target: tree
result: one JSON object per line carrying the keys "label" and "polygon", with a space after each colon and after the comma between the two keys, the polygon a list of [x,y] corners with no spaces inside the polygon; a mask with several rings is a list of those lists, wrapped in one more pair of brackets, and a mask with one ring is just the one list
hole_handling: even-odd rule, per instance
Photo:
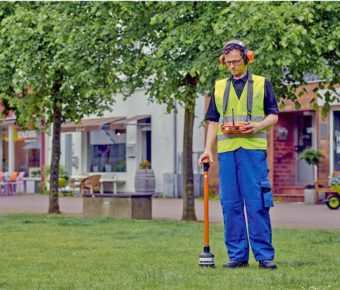
{"label": "tree", "polygon": [[[115,71],[120,66],[117,62],[121,53],[115,43],[119,33],[117,28],[119,20],[112,9],[113,3],[71,2],[67,3],[16,3],[15,12],[2,19],[1,24],[0,60],[1,64],[1,76],[0,85],[1,99],[16,111],[18,123],[25,127],[46,129],[53,125],[52,157],[51,164],[49,213],[59,213],[58,192],[58,184],[60,153],[60,143],[61,123],[67,121],[78,121],[86,115],[95,114],[100,114],[114,103],[113,93],[118,91],[121,87],[121,81]],[[0,8],[3,12],[8,4],[1,3]],[[44,120],[44,128],[41,128],[41,120]]]}
{"label": "tree", "polygon": [[[213,79],[226,77],[226,70],[218,65],[218,58],[224,43],[230,39],[237,38],[244,40],[256,52],[256,61],[251,69],[255,73],[263,74],[270,79],[279,98],[293,100],[298,108],[300,104],[295,92],[296,88],[305,82],[304,76],[308,71],[321,77],[320,89],[328,83],[330,89],[334,91],[334,83],[338,83],[338,65],[339,53],[336,48],[340,36],[338,22],[337,3],[305,3],[288,2],[266,3],[220,2],[175,2],[171,3],[142,3],[126,4],[123,19],[127,39],[136,44],[134,52],[134,59],[129,58],[131,69],[125,72],[129,83],[129,93],[139,86],[145,87],[151,100],[166,104],[169,111],[173,110],[176,99],[185,109],[183,156],[183,219],[188,220],[195,219],[192,166],[192,140],[195,99],[201,95],[207,95],[214,86]],[[324,109],[327,109],[332,98],[328,95]]]}
{"label": "tree", "polygon": [[[183,144],[183,211],[182,220],[196,220],[194,201],[192,157],[192,143],[195,101],[197,97],[205,95],[211,90],[213,85],[212,81],[218,73],[216,62],[221,45],[221,39],[214,38],[214,32],[211,24],[214,20],[215,15],[224,4],[217,3],[191,2],[183,3],[175,2],[173,3],[135,3],[131,6],[127,5],[123,24],[126,28],[126,36],[132,42],[137,43],[135,51],[135,61],[131,61],[131,70],[124,72],[130,87],[130,92],[140,86],[146,88],[150,100],[166,104],[169,112],[175,109],[174,105],[176,101],[185,108]],[[130,24],[134,29],[129,29]]]}
{"label": "tree", "polygon": [[[282,101],[289,100],[295,102],[296,109],[300,108],[299,98],[303,93],[296,95],[296,88],[305,83],[305,73],[312,73],[320,78],[319,89],[327,87],[334,92],[333,98],[329,93],[324,97],[325,103],[323,110],[324,114],[328,112],[330,103],[336,98],[340,101],[340,96],[335,92],[334,85],[339,83],[339,67],[338,62],[340,54],[336,43],[340,43],[339,8],[339,3],[333,2],[289,2],[264,3],[256,2],[251,4],[234,2],[224,8],[217,16],[217,21],[215,25],[217,35],[222,35],[232,26],[233,37],[243,39],[255,51],[256,59],[252,69],[256,73],[263,74],[270,79],[278,96]],[[313,99],[314,109],[317,110],[316,100]],[[228,21],[225,20],[229,14]]]}
{"label": "tree", "polygon": [[[52,187],[51,196],[57,199],[57,168],[60,132],[60,120],[78,120],[88,113],[100,112],[112,102],[112,93],[122,91],[127,97],[138,87],[146,88],[150,100],[166,104],[169,112],[174,109],[175,100],[185,108],[183,156],[184,163],[183,220],[195,219],[192,165],[192,138],[195,101],[197,97],[209,94],[214,85],[213,80],[226,77],[226,69],[218,65],[218,60],[223,44],[229,39],[240,38],[256,51],[256,60],[251,69],[255,73],[262,74],[270,79],[279,98],[294,100],[298,109],[299,102],[294,89],[304,82],[304,76],[308,71],[321,77],[320,88],[327,84],[334,92],[334,84],[339,82],[338,59],[339,27],[338,4],[333,2],[286,2],[264,3],[224,2],[199,2],[95,3],[83,2],[78,3],[18,3],[15,14],[2,19],[2,38],[0,60],[4,65],[0,72],[5,78],[0,80],[1,91],[11,100],[10,105],[19,109],[21,121],[29,120],[31,124],[47,115],[46,122],[55,124],[55,138],[53,150],[51,182]],[[325,112],[334,97],[329,94],[325,96]],[[27,88],[32,88],[32,93],[27,92]]]}

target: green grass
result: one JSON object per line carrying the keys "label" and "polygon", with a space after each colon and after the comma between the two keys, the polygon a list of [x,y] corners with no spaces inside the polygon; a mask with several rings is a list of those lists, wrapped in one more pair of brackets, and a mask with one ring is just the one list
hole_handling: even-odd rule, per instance
{"label": "green grass", "polygon": [[252,257],[249,268],[230,270],[223,269],[222,264],[226,262],[227,258],[223,240],[223,226],[218,224],[211,225],[211,248],[216,257],[216,269],[198,268],[198,257],[202,250],[202,238],[203,224],[185,222],[152,220],[154,221],[117,220],[106,218],[98,218],[55,216],[0,216],[0,289],[123,289],[263,289],[340,289],[339,271],[340,267],[340,231],[273,229],[273,241],[277,252],[276,259],[278,270],[274,271],[260,269]]}

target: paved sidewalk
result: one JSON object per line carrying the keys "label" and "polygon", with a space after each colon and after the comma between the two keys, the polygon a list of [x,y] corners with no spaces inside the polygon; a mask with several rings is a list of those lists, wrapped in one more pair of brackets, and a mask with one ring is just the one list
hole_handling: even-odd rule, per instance
{"label": "paved sidewalk", "polygon": [[[277,203],[271,211],[272,223],[273,227],[308,228],[331,229],[340,229],[340,209],[336,210],[329,210],[326,205],[322,204],[316,205],[307,205],[303,203]],[[34,195],[4,196],[0,196],[0,215],[14,214],[23,213],[28,214],[32,213],[37,214],[43,214],[48,212],[48,196],[44,195],[32,194]],[[182,213],[182,199],[171,199],[153,198],[152,213],[154,219],[171,219],[180,220]],[[60,197],[60,206],[62,213],[73,215],[82,215],[82,198],[78,197]],[[210,201],[210,218],[211,222],[222,223],[223,219],[219,201]],[[197,220],[203,220],[203,200],[195,200]]]}

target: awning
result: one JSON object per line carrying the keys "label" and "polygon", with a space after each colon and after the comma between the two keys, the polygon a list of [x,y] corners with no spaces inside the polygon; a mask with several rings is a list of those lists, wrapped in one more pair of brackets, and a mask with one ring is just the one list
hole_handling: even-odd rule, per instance
{"label": "awning", "polygon": [[128,123],[130,123],[134,121],[138,121],[144,119],[149,118],[152,116],[150,115],[137,115],[135,116],[129,117],[123,120],[114,121],[110,123],[110,129],[116,129],[115,126],[119,125],[117,124],[121,124],[125,127]]}
{"label": "awning", "polygon": [[14,117],[8,117],[6,118],[0,118],[0,127],[9,127],[7,126],[13,125],[15,124],[16,118]]}
{"label": "awning", "polygon": [[83,131],[85,132],[103,130],[121,130],[125,129],[127,124],[136,121],[151,117],[148,115],[136,115],[128,118],[124,117],[104,117],[100,118],[82,119],[80,123],[77,124],[73,122],[69,122],[62,124],[61,132],[74,132]]}
{"label": "awning", "polygon": [[121,117],[104,117],[100,118],[82,119],[79,123],[69,122],[62,124],[61,131],[62,132],[71,132],[86,131],[84,132],[93,131],[97,131],[109,126],[110,126],[111,129],[111,123],[116,123],[116,126],[112,129],[122,129],[124,125],[119,122],[119,121],[123,121],[127,118]]}
{"label": "awning", "polygon": [[135,115],[137,116],[130,117],[126,119],[127,124],[128,123],[134,121],[138,121],[144,119],[149,118],[152,116],[150,115]]}

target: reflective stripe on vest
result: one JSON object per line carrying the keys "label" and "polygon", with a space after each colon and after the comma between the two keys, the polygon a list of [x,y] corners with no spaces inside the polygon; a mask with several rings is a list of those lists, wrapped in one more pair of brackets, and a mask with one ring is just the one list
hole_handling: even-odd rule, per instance
{"label": "reflective stripe on vest", "polygon": [[[249,113],[247,110],[247,103],[248,81],[245,85],[240,100],[238,98],[232,83],[230,81],[230,85],[225,116],[223,116],[223,108],[224,96],[228,80],[227,78],[222,80],[216,81],[215,88],[215,100],[217,109],[221,117],[220,121],[232,122],[247,121],[249,120]],[[267,135],[266,130],[262,130],[254,134],[223,134],[218,126],[217,135],[217,141],[218,139],[217,147],[219,153],[223,152],[232,151],[242,147],[246,149],[258,149],[267,150]],[[265,78],[260,76],[252,75],[253,85],[253,92],[251,114],[251,121],[255,123],[262,121],[265,117],[265,115],[263,106],[264,100]]]}
{"label": "reflective stripe on vest", "polygon": [[[234,115],[234,119],[236,122],[239,121],[247,121],[247,117],[249,116],[239,115]],[[233,121],[233,117],[231,116],[227,117],[225,116],[220,118],[220,123],[223,123],[223,120],[227,122],[231,122]],[[252,121],[256,122],[260,122],[264,120],[264,117],[254,116],[252,116]]]}
{"label": "reflective stripe on vest", "polygon": [[[246,135],[242,134],[219,134],[221,135],[217,135],[217,140],[220,141],[228,139],[238,138],[242,138]],[[267,138],[267,133],[265,132],[258,132],[255,134],[247,135],[246,139],[253,138]]]}

